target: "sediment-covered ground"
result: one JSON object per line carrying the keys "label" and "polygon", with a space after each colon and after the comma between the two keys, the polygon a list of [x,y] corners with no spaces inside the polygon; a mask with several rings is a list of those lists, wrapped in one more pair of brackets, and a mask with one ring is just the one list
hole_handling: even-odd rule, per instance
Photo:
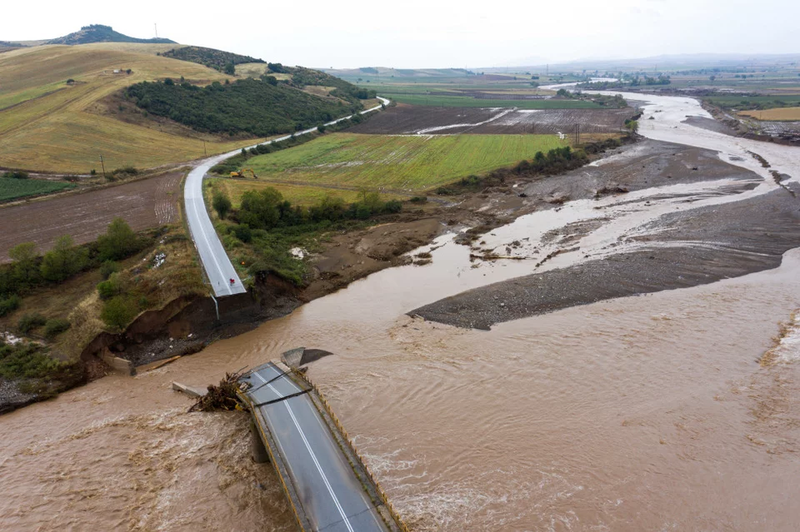
{"label": "sediment-covered ground", "polygon": [[401,104],[373,117],[368,121],[349,130],[354,133],[379,134],[575,134],[577,124],[581,134],[598,133],[618,133],[623,129],[625,120],[635,115],[637,111],[633,108],[615,109],[554,109],[532,110],[487,108],[439,108],[405,105]]}

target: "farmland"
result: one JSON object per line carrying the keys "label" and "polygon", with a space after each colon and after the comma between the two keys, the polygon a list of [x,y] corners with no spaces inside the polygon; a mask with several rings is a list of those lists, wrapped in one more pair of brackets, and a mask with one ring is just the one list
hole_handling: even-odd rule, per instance
{"label": "farmland", "polygon": [[495,93],[496,98],[477,98],[467,95],[457,95],[433,93],[429,94],[412,94],[387,91],[381,91],[381,94],[400,103],[425,106],[481,108],[490,107],[515,107],[525,109],[588,109],[601,107],[597,104],[589,101],[560,99],[503,99],[501,94]]}
{"label": "farmland", "polygon": [[[268,187],[276,189],[284,198],[293,204],[307,207],[316,204],[326,196],[338,197],[348,204],[358,201],[360,191],[333,186],[327,187],[302,185],[282,182],[273,182],[262,180],[250,180],[219,178],[214,178],[207,181],[210,187],[221,189],[230,198],[234,208],[239,208],[243,194],[248,191],[257,191]],[[407,199],[395,194],[384,194],[382,199]]]}
{"label": "farmland", "polygon": [[775,108],[764,110],[759,110],[741,111],[740,114],[764,121],[800,121],[800,107],[787,107],[785,108]]}
{"label": "farmland", "polygon": [[578,125],[582,134],[591,133],[618,133],[623,129],[625,119],[631,118],[637,112],[634,108],[612,109],[584,109],[506,110],[482,108],[432,108],[419,106],[397,105],[351,129],[352,133],[383,134],[413,134],[433,132],[455,134],[528,134],[535,133],[542,134],[573,133]]}
{"label": "farmland", "polygon": [[27,197],[47,194],[63,190],[74,188],[75,185],[65,182],[28,179],[19,179],[0,177],[0,202],[4,202]]}
{"label": "farmland", "polygon": [[[171,172],[162,175],[113,186],[36,201],[0,207],[0,225],[4,230],[0,236],[0,263],[9,261],[8,252],[13,246],[25,242],[35,242],[39,251],[44,252],[50,249],[57,238],[66,234],[70,234],[78,245],[95,240],[115,217],[123,217],[135,231],[142,230],[179,221],[178,203],[180,199],[181,172]],[[16,181],[49,184],[53,182],[10,179]]]}
{"label": "farmland", "polygon": [[400,189],[404,191],[423,191],[474,173],[481,173],[533,157],[537,151],[547,151],[567,144],[554,135],[493,135],[387,136],[338,133],[321,137],[313,141],[294,148],[252,158],[247,163],[261,177],[269,180],[318,185],[339,185],[377,189]]}
{"label": "farmland", "polygon": [[[99,169],[99,156],[103,155],[107,165],[113,168],[124,166],[151,167],[173,162],[194,159],[204,154],[204,145],[209,154],[235,149],[246,142],[198,135],[192,137],[168,131],[159,123],[131,124],[118,119],[118,110],[99,103],[106,97],[133,83],[169,76],[201,81],[224,80],[225,76],[216,71],[194,63],[156,56],[156,52],[166,45],[103,43],[77,46],[46,46],[16,50],[0,55],[0,134],[0,161],[6,166],[32,170],[87,173],[94,168]],[[131,69],[131,74],[113,74],[114,70]],[[67,84],[66,79],[73,79],[75,83]]]}

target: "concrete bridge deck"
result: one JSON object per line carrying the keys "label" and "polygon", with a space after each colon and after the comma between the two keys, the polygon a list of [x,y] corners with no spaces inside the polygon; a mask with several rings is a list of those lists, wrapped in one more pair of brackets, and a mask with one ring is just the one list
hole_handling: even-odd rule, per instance
{"label": "concrete bridge deck", "polygon": [[371,478],[357,473],[363,464],[353,462],[353,454],[346,451],[347,440],[336,434],[337,428],[332,426],[315,403],[315,392],[308,383],[296,378],[273,363],[267,363],[244,375],[240,381],[243,385],[242,399],[249,405],[258,429],[286,491],[302,530],[332,532],[379,532],[404,530],[403,525],[396,522],[391,511],[377,495],[377,486],[371,486]]}

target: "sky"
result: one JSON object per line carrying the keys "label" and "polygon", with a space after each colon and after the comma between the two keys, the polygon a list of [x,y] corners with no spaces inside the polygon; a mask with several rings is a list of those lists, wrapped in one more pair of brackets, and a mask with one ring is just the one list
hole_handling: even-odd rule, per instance
{"label": "sky", "polygon": [[53,38],[78,30],[81,26],[95,23],[113,26],[115,30],[137,38],[154,37],[154,24],[158,23],[158,35],[186,44],[210,47],[263,58],[268,61],[319,68],[349,68],[371,66],[406,68],[523,66],[586,59],[618,59],[689,53],[800,53],[800,39],[797,34],[800,17],[800,0],[578,0],[562,1],[523,0],[463,1],[415,0],[381,3],[302,0],[275,2],[207,1],[178,2],[143,0],[132,2],[40,0],[4,4],[0,27],[0,40],[27,40]]}

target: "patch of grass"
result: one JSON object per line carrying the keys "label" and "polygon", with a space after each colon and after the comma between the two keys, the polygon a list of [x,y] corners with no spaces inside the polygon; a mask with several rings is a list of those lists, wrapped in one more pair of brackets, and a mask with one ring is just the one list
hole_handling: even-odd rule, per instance
{"label": "patch of grass", "polygon": [[75,188],[76,185],[64,182],[37,180],[33,179],[19,179],[0,177],[0,202],[10,201],[26,197],[48,194],[68,189]]}
{"label": "patch of grass", "polygon": [[252,158],[247,162],[260,177],[274,181],[289,181],[312,185],[340,185],[378,189],[424,190],[454,181],[466,175],[484,172],[531,158],[539,151],[548,151],[568,144],[554,135],[484,135],[422,136],[388,136],[339,133],[324,136],[295,148]]}
{"label": "patch of grass", "polygon": [[[345,190],[301,185],[277,183],[260,180],[245,180],[221,178],[215,178],[206,181],[206,187],[222,190],[230,198],[234,208],[239,208],[242,196],[246,191],[259,190],[270,187],[278,190],[284,198],[293,204],[307,207],[319,203],[326,195],[340,198],[346,203],[353,203],[359,199],[360,191],[356,190]],[[403,199],[401,195],[387,193],[382,195],[385,200],[394,199]]]}

